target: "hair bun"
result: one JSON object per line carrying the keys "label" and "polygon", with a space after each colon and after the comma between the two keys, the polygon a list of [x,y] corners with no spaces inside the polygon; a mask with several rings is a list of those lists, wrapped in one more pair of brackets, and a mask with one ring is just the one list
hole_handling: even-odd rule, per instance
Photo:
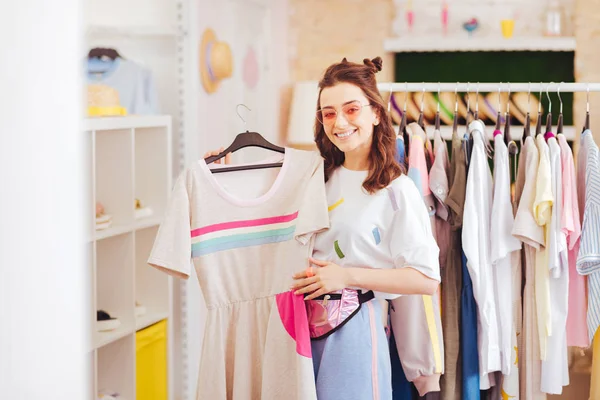
{"label": "hair bun", "polygon": [[376,73],[382,70],[382,67],[383,61],[381,57],[377,57],[373,59],[364,59],[363,62],[365,65],[371,67],[373,71],[373,73]]}

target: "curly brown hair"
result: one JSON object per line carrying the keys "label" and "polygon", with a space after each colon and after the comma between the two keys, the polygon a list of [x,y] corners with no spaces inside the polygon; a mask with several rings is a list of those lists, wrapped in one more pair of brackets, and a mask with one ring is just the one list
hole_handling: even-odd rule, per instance
{"label": "curly brown hair", "polygon": [[[380,118],[380,123],[374,127],[371,151],[369,155],[369,173],[362,185],[367,192],[372,194],[386,187],[405,171],[396,160],[396,137],[391,118],[386,109],[385,103],[377,87],[375,76],[382,68],[382,60],[379,56],[372,60],[364,59],[362,64],[348,62],[345,57],[341,62],[329,66],[319,84],[319,100],[317,104],[317,112],[320,108],[320,96],[323,89],[334,86],[342,82],[352,84],[359,87],[368,99],[370,104]],[[326,182],[334,170],[343,164],[345,157],[344,153],[335,146],[326,135],[323,125],[315,115],[315,141],[320,152],[324,159],[325,175]]]}

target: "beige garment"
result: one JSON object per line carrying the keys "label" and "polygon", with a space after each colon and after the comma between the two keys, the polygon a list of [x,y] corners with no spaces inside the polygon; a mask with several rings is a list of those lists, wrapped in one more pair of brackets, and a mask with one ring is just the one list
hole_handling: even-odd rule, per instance
{"label": "beige garment", "polygon": [[541,360],[546,360],[546,356],[548,336],[552,335],[550,290],[549,283],[549,253],[548,249],[551,228],[550,224],[552,215],[554,198],[553,197],[551,185],[551,170],[549,152],[548,146],[543,136],[537,135],[536,142],[539,153],[539,160],[536,183],[536,193],[533,207],[533,211],[537,224],[544,228],[544,241],[536,253],[535,264],[535,292],[538,327],[538,331],[540,343],[540,356]]}
{"label": "beige garment", "polygon": [[318,153],[286,149],[283,165],[270,189],[258,198],[238,198],[225,189],[219,181],[220,174],[212,174],[203,160],[183,172],[175,184],[163,222],[160,227],[148,263],[178,277],[189,278],[192,259],[208,311],[206,320],[197,387],[197,399],[251,400],[316,399],[315,383],[304,299],[289,291],[293,274],[306,269],[312,250],[313,234],[329,227],[322,159]]}
{"label": "beige garment", "polygon": [[519,349],[520,399],[525,400],[537,400],[546,399],[546,395],[541,392],[541,366],[539,340],[537,324],[534,288],[535,276],[535,251],[544,243],[543,228],[537,225],[533,215],[533,205],[535,197],[535,189],[539,159],[539,152],[533,138],[528,137],[525,141],[519,161],[519,169],[516,196],[519,204],[515,218],[515,222],[512,234],[524,243],[522,258],[525,282],[523,297],[522,326]]}

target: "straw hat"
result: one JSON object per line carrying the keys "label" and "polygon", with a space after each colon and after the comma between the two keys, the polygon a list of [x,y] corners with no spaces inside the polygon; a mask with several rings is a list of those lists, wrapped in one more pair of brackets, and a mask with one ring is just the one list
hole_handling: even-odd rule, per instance
{"label": "straw hat", "polygon": [[199,52],[200,62],[200,73],[202,83],[207,93],[214,93],[218,88],[222,80],[231,76],[233,69],[233,59],[230,46],[225,42],[217,40],[215,33],[212,29],[206,29],[202,36]]}

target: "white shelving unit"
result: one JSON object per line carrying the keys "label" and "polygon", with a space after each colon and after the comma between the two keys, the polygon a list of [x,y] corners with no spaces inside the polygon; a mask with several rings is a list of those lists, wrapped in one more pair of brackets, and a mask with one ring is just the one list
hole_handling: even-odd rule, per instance
{"label": "white shelving unit", "polygon": [[[89,267],[92,272],[92,322],[93,339],[90,345],[90,359],[94,394],[103,389],[117,391],[127,400],[136,400],[136,332],[162,320],[168,320],[167,344],[169,399],[173,399],[173,285],[171,277],[149,266],[146,262],[159,226],[162,220],[172,186],[172,163],[171,116],[153,116],[149,117],[125,117],[85,119],[84,129],[88,145],[90,182],[89,197],[92,203],[101,202],[104,206],[106,213],[112,216],[113,224],[109,229],[95,230],[95,218],[91,214],[93,231],[89,233],[90,254]],[[120,327],[110,332],[96,332],[96,310],[103,310],[120,320]],[[135,199],[139,199],[143,205],[152,209],[153,214],[147,218],[135,219]],[[147,309],[143,316],[135,316],[136,301]]]}
{"label": "white shelving unit", "polygon": [[541,36],[525,37],[514,37],[509,39],[505,39],[501,37],[480,37],[466,38],[463,36],[446,38],[439,36],[433,37],[419,36],[417,37],[407,37],[389,38],[384,41],[384,50],[388,52],[398,53],[405,52],[457,52],[482,51],[575,51],[576,47],[576,41],[574,37],[545,37]]}

